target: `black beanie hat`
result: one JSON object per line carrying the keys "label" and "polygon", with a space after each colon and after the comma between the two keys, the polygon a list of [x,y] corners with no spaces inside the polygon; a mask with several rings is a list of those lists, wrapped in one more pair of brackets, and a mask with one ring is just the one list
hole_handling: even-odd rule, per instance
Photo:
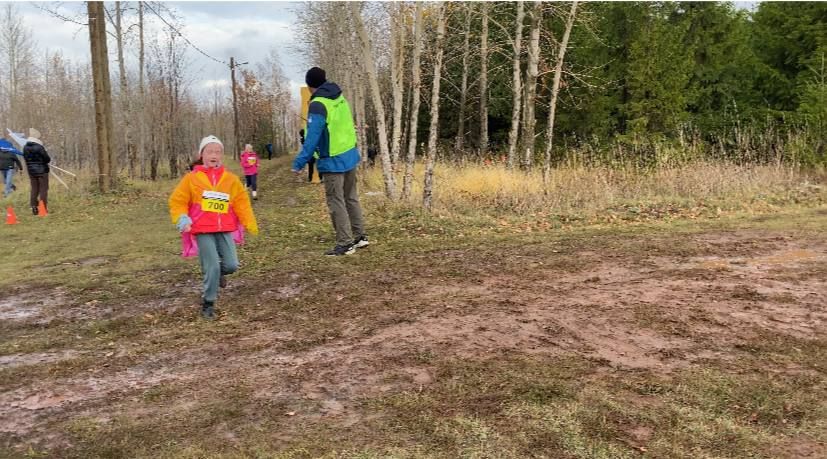
{"label": "black beanie hat", "polygon": [[307,86],[313,88],[319,88],[322,84],[326,82],[326,75],[324,70],[318,67],[314,67],[307,71],[305,79]]}

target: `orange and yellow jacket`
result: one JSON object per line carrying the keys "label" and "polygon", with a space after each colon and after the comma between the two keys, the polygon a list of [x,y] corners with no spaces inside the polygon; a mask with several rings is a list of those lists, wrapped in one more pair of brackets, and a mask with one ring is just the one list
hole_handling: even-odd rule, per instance
{"label": "orange and yellow jacket", "polygon": [[169,198],[170,217],[175,224],[183,213],[187,215],[193,220],[191,232],[194,234],[237,231],[239,222],[252,234],[258,234],[257,224],[248,195],[237,176],[221,167],[210,168],[200,165],[184,176]]}

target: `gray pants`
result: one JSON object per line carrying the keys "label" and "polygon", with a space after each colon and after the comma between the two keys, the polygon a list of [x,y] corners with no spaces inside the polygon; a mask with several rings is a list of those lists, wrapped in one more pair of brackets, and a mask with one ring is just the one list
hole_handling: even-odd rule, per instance
{"label": "gray pants", "polygon": [[235,245],[231,233],[226,232],[196,234],[200,263],[203,276],[203,299],[212,302],[216,301],[218,294],[220,275],[225,274],[230,274],[238,270],[238,259]]}
{"label": "gray pants", "polygon": [[358,198],[356,168],[344,173],[330,173],[326,172],[322,174],[322,180],[324,184],[327,204],[335,232],[337,246],[346,246],[351,244],[355,238],[359,238],[365,235],[362,213]]}

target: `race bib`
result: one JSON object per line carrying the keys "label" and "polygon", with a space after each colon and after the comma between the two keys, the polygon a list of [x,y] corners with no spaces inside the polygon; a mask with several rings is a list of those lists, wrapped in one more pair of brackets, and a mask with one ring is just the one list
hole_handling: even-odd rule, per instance
{"label": "race bib", "polygon": [[257,159],[254,157],[248,157],[247,161],[249,165],[254,165],[256,163]]}
{"label": "race bib", "polygon": [[224,214],[228,213],[229,209],[229,204],[230,198],[229,194],[215,191],[205,191],[202,194],[201,207],[203,211]]}

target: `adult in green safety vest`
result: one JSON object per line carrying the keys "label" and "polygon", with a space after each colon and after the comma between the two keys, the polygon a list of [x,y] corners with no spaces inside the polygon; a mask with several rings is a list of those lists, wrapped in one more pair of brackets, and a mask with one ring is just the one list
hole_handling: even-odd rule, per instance
{"label": "adult in green safety vest", "polygon": [[308,117],[304,143],[292,166],[293,173],[299,174],[311,158],[316,158],[316,166],[325,188],[326,200],[336,237],[336,246],[324,254],[330,256],[348,255],[354,253],[356,249],[368,246],[369,242],[365,231],[361,207],[358,199],[356,169],[361,158],[356,143],[356,134],[351,110],[338,85],[327,81],[325,71],[317,67],[313,67],[306,73],[306,83],[312,93],[308,110]]}

